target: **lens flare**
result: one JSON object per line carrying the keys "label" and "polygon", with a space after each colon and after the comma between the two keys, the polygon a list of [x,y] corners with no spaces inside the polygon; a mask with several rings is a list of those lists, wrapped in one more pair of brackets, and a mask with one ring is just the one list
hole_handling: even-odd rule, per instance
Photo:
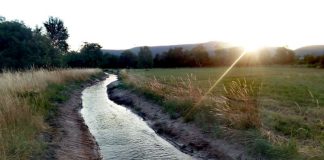
{"label": "lens flare", "polygon": [[209,89],[200,99],[193,107],[189,109],[185,117],[189,116],[195,109],[206,97],[220,82],[229,72],[238,62],[247,52],[245,49],[241,54],[232,64],[223,74],[219,77]]}

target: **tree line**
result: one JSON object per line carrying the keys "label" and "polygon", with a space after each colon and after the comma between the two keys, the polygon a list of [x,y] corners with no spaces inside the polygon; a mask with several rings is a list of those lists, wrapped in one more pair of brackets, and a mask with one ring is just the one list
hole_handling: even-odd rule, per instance
{"label": "tree line", "polygon": [[17,21],[7,21],[2,16],[0,23],[0,69],[20,69],[34,67],[57,67],[61,62],[60,56],[62,51],[51,44],[52,40],[46,35],[42,33],[40,28],[36,27],[35,29],[28,28],[24,23]]}
{"label": "tree line", "polygon": [[[130,50],[126,50],[118,56],[107,53],[102,55],[108,57],[111,59],[106,61],[104,57],[102,61],[106,63],[100,67],[117,68],[160,68],[195,67],[206,67],[229,66],[240,57],[244,51],[243,49],[237,47],[220,49],[213,51],[216,53],[212,54],[208,53],[208,52],[203,45],[198,45],[190,50],[185,50],[181,47],[171,48],[167,51],[159,54],[153,55],[149,47],[141,47],[139,53],[134,53]],[[293,51],[284,47],[278,47],[275,51],[271,51],[267,49],[260,50],[257,54],[247,53],[243,55],[240,59],[237,64],[239,66],[245,66],[266,65],[279,64],[283,65],[296,63],[297,59]]]}
{"label": "tree line", "polygon": [[[264,48],[251,53],[247,52],[246,54],[242,48],[236,47],[230,48],[216,49],[213,54],[209,54],[203,45],[198,45],[190,50],[185,50],[181,47],[171,48],[167,51],[153,56],[152,52],[148,46],[141,47],[138,53],[135,53],[130,50],[123,51],[119,56],[106,53],[104,53],[98,48],[97,62],[93,62],[91,67],[112,68],[170,68],[193,67],[208,67],[231,66],[238,58],[237,66],[249,66],[272,65],[280,65],[305,64],[310,67],[319,67],[324,68],[324,56],[319,56],[307,55],[304,57],[299,57],[291,50],[285,47],[280,47],[273,49]],[[97,54],[81,51],[81,53],[70,53],[71,58],[69,61],[75,63],[68,65],[71,67],[78,67],[89,66],[83,63],[85,60],[89,59],[84,55],[93,56]],[[243,57],[239,58],[244,52]],[[83,48],[87,48],[85,45]],[[98,64],[94,66],[93,64]]]}
{"label": "tree line", "polygon": [[[203,67],[226,66],[230,65],[240,57],[244,50],[238,47],[216,49],[213,53],[209,53],[203,45],[198,45],[190,50],[186,50],[180,47],[172,48],[165,52],[153,55],[149,47],[145,46],[140,48],[139,53],[134,53],[130,50],[126,50],[119,55],[114,55],[107,53],[103,53],[99,44],[85,42],[79,51],[70,51],[67,41],[69,37],[68,31],[62,20],[56,17],[50,17],[47,21],[43,23],[43,27],[30,28],[20,21],[8,21],[3,17],[0,16],[0,70],[7,69],[15,70],[19,69],[40,68],[75,67],[81,68],[86,67],[117,68],[153,68],[196,67]],[[308,55],[302,58],[296,56],[294,51],[284,47],[280,47],[272,50],[266,48],[259,50],[257,54],[249,53],[244,54],[238,62],[238,66],[270,65],[275,64],[306,64],[315,67],[324,67],[324,56],[316,56]]]}
{"label": "tree line", "polygon": [[311,55],[313,54],[309,54],[307,55],[306,55],[297,63],[301,64],[305,64],[309,67],[324,68],[324,55],[319,56]]}

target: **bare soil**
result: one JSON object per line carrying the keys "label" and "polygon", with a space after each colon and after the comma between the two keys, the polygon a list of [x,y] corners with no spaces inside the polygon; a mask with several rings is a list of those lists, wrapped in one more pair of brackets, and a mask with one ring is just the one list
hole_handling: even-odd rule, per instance
{"label": "bare soil", "polygon": [[142,117],[153,130],[183,152],[188,154],[198,159],[253,159],[244,152],[244,146],[237,144],[231,144],[226,141],[222,139],[216,139],[207,133],[204,133],[200,128],[196,126],[192,123],[186,123],[181,117],[176,119],[172,119],[168,113],[164,112],[162,107],[148,100],[142,96],[137,94],[131,90],[122,89],[117,87],[119,82],[117,81],[108,85],[107,90],[109,98],[115,102],[131,109],[133,112]]}

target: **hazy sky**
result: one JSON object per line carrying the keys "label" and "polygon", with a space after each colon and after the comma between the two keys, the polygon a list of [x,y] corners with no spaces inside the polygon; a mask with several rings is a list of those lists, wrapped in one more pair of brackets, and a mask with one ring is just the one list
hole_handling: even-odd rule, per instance
{"label": "hazy sky", "polygon": [[306,0],[267,0],[182,0],[54,0],[0,0],[0,14],[10,20],[16,19],[24,21],[27,25],[33,27],[41,24],[51,16],[59,17],[63,20],[70,34],[69,42],[72,49],[79,49],[83,41],[100,43],[104,48],[117,49],[122,49],[145,45],[161,45],[203,42],[216,40],[221,41],[231,42],[249,47],[283,45],[287,45],[291,48],[297,48],[301,46],[313,44],[324,44],[324,1]]}

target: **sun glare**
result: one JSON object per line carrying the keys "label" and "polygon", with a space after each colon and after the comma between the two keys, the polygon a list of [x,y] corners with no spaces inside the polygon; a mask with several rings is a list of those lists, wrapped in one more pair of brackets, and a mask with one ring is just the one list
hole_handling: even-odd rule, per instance
{"label": "sun glare", "polygon": [[256,52],[263,47],[263,45],[255,43],[246,43],[241,46],[243,47],[245,52],[250,53],[255,53]]}
{"label": "sun glare", "polygon": [[258,46],[255,46],[251,45],[253,46],[244,46],[244,48],[245,52],[249,53],[253,53],[257,51],[262,47]]}
{"label": "sun glare", "polygon": [[200,99],[193,107],[188,110],[185,116],[186,117],[190,115],[195,109],[204,99],[207,95],[211,93],[211,92],[221,81],[231,70],[239,61],[247,52],[244,50],[238,58],[232,63],[230,67],[228,67],[225,71],[214,83],[208,90]]}

